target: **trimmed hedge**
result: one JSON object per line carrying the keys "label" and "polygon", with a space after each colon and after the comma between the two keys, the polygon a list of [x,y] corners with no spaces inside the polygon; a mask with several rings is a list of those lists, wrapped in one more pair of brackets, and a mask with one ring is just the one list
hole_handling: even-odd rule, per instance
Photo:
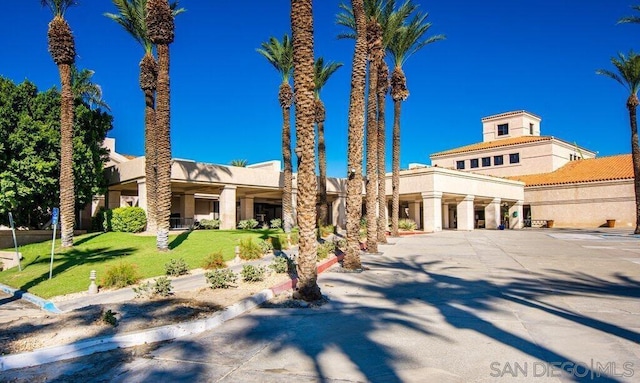
{"label": "trimmed hedge", "polygon": [[104,227],[105,231],[124,232],[136,233],[144,230],[146,226],[146,215],[144,210],[139,207],[121,207],[110,210],[107,210],[104,215]]}

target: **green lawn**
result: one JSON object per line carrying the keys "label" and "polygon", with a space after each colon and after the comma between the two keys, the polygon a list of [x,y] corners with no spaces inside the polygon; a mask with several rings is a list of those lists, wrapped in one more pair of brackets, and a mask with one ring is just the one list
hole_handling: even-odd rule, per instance
{"label": "green lawn", "polygon": [[275,231],[244,231],[198,230],[170,236],[170,251],[165,253],[156,251],[156,237],[124,233],[93,233],[75,237],[73,249],[61,249],[59,240],[56,241],[53,268],[53,278],[48,280],[51,249],[51,241],[23,246],[18,250],[23,254],[22,266],[23,272],[18,271],[17,267],[0,272],[0,283],[24,290],[45,298],[87,290],[90,282],[89,275],[91,270],[96,270],[99,283],[107,267],[123,262],[135,264],[142,278],[146,278],[165,275],[164,265],[172,259],[183,258],[191,269],[200,267],[205,256],[216,251],[222,251],[225,261],[235,258],[234,250],[240,239],[245,237],[264,238]]}

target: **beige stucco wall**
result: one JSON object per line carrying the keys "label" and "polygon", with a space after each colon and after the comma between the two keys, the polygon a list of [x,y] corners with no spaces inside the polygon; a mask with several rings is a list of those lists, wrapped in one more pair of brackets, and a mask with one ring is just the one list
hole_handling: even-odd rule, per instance
{"label": "beige stucco wall", "polygon": [[[496,140],[524,136],[540,136],[540,118],[526,112],[519,112],[521,113],[512,114],[508,113],[504,116],[498,115],[494,117],[487,117],[482,119],[483,129],[483,142],[495,141]],[[509,134],[500,136],[498,136],[498,125],[502,124],[509,124]],[[530,124],[533,124],[533,134],[530,134]]]}
{"label": "beige stucco wall", "polygon": [[635,200],[633,186],[633,180],[623,180],[584,184],[564,185],[525,188],[525,203],[531,206],[531,216],[532,220],[553,219],[555,227],[599,227],[605,224],[607,219],[616,219],[616,227],[635,227]]}

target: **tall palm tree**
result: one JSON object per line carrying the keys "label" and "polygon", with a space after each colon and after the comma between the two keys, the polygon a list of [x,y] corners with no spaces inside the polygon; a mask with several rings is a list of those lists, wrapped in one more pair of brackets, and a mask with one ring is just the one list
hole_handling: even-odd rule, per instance
{"label": "tall palm tree", "polygon": [[168,0],[147,0],[145,20],[147,29],[147,35],[150,41],[157,46],[158,60],[157,86],[155,126],[156,134],[157,182],[156,216],[157,230],[157,248],[161,251],[168,251],[168,237],[170,226],[171,190],[171,156],[170,133],[170,111],[169,44],[173,43],[175,31],[174,15],[169,4]]}
{"label": "tall palm tree", "polygon": [[635,234],[640,234],[640,148],[638,140],[637,117],[637,108],[640,103],[637,94],[640,87],[640,56],[632,51],[626,56],[620,52],[617,58],[613,57],[611,61],[618,73],[609,70],[599,69],[595,73],[606,76],[616,81],[625,87],[630,92],[626,102],[626,106],[629,112],[629,119],[631,131],[631,142],[632,158],[634,173],[634,184],[636,204],[636,223]]}
{"label": "tall palm tree", "polygon": [[403,65],[410,56],[425,46],[440,40],[444,40],[445,36],[441,34],[422,39],[430,28],[432,23],[426,21],[428,13],[417,12],[414,16],[408,23],[397,29],[388,46],[388,50],[392,57],[394,65],[394,69],[391,78],[391,95],[394,102],[394,121],[392,141],[392,225],[391,232],[393,236],[398,236],[399,200],[400,143],[400,129],[401,103],[407,99],[409,95],[407,87],[406,77],[402,69]]}
{"label": "tall palm tree", "polygon": [[347,248],[343,263],[343,267],[350,270],[361,269],[359,233],[359,224],[362,211],[362,170],[365,100],[366,69],[367,51],[367,23],[363,0],[351,0],[351,7],[353,16],[355,35],[355,45],[352,66],[350,98],[348,120],[347,199],[346,203],[347,227]]}
{"label": "tall palm tree", "polygon": [[74,110],[74,97],[72,89],[72,79],[71,72],[75,59],[76,54],[74,38],[70,27],[64,18],[64,14],[68,8],[76,4],[75,0],[41,0],[41,5],[49,7],[53,14],[53,18],[48,27],[48,49],[54,61],[58,67],[61,83],[61,102],[60,125],[61,142],[60,167],[60,192],[61,242],[63,247],[73,247],[73,233],[75,222],[75,198],[73,168],[73,132]]}
{"label": "tall palm tree", "polygon": [[257,52],[264,56],[271,65],[280,73],[282,80],[279,89],[278,98],[282,111],[283,118],[282,135],[282,151],[284,166],[284,182],[282,203],[283,227],[286,233],[290,233],[293,223],[292,180],[292,163],[291,140],[290,111],[293,100],[293,91],[289,83],[289,79],[293,68],[293,46],[289,37],[286,33],[280,42],[276,37],[271,37],[268,42],[263,42]]}
{"label": "tall palm tree", "polygon": [[312,0],[291,0],[291,22],[293,53],[293,74],[295,94],[295,113],[297,146],[300,150],[298,169],[298,191],[297,208],[299,232],[299,249],[297,271],[299,279],[296,296],[307,301],[319,300],[322,296],[317,282],[317,269],[316,265],[317,251],[317,242],[315,233],[316,223],[316,210],[317,182],[315,172],[315,153],[314,126],[315,112],[314,89],[314,53]]}
{"label": "tall palm tree", "polygon": [[[140,69],[139,84],[145,99],[145,168],[147,224],[146,231],[150,233],[156,233],[157,227],[156,223],[157,167],[157,157],[155,123],[155,99],[158,65],[153,53],[153,45],[147,35],[145,18],[147,0],[111,0],[120,13],[105,13],[105,16],[116,22],[136,40],[144,48],[144,54],[139,64]],[[173,2],[170,6],[173,12],[174,16],[185,11],[183,8],[178,8],[178,2]]]}
{"label": "tall palm tree", "polygon": [[328,225],[328,203],[326,185],[326,149],[324,131],[324,124],[326,116],[325,106],[320,97],[320,92],[330,77],[343,65],[342,63],[330,62],[325,65],[324,59],[321,57],[316,60],[315,65],[314,89],[315,97],[315,122],[318,128],[318,148],[319,178],[320,182],[319,186],[320,202],[319,215],[318,222],[322,225]]}
{"label": "tall palm tree", "polygon": [[74,64],[71,69],[71,81],[72,91],[75,98],[87,103],[91,108],[96,107],[103,108],[110,111],[109,105],[102,99],[102,90],[100,86],[92,82],[91,79],[95,72],[92,70],[86,69],[78,70]]}
{"label": "tall palm tree", "polygon": [[377,91],[378,113],[377,117],[378,125],[377,138],[378,160],[378,208],[377,239],[379,243],[387,243],[386,233],[387,229],[387,210],[386,187],[386,153],[385,116],[386,98],[389,88],[389,69],[384,59],[382,59],[378,68],[378,86]]}

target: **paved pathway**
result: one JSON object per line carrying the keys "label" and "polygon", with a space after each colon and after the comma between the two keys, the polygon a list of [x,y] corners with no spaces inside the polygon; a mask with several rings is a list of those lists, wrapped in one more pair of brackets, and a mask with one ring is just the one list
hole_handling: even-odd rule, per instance
{"label": "paved pathway", "polygon": [[336,267],[320,275],[319,284],[330,302],[318,308],[299,309],[265,308],[256,309],[211,331],[145,349],[119,350],[28,369],[4,372],[2,378],[13,381],[37,381],[46,378],[53,381],[158,382],[305,382],[503,382],[522,381],[565,382],[637,382],[640,378],[640,238],[623,231],[522,230],[506,231],[443,232],[435,234],[402,238],[394,246],[381,246],[384,255],[363,256],[368,271],[358,274],[340,272]]}

